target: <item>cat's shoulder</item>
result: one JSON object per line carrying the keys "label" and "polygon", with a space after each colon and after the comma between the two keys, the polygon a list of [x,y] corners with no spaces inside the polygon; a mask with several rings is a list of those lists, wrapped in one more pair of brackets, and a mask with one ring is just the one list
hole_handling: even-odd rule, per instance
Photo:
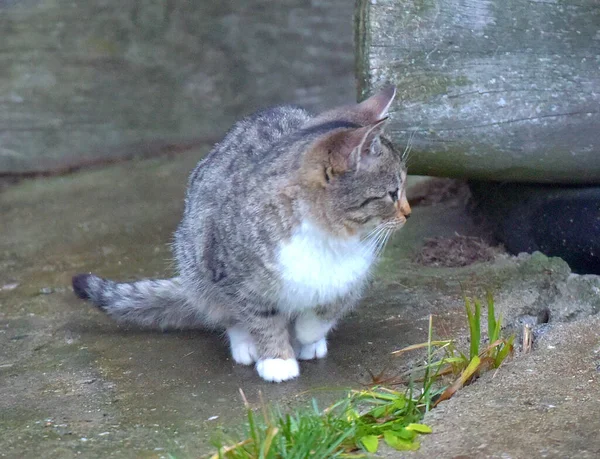
{"label": "cat's shoulder", "polygon": [[302,128],[312,117],[308,111],[298,106],[292,105],[279,105],[268,108],[264,108],[242,118],[233,125],[225,135],[221,141],[216,144],[208,155],[199,162],[190,177],[188,185],[190,188],[202,183],[209,185],[206,181],[207,175],[221,176],[250,168],[254,164],[262,159],[269,150],[283,138]]}
{"label": "cat's shoulder", "polygon": [[259,110],[242,118],[232,126],[220,143],[216,145],[213,151],[218,154],[225,150],[237,153],[241,152],[252,153],[268,148],[280,139],[298,130],[312,118],[311,114],[301,107],[290,105],[281,105]]}
{"label": "cat's shoulder", "polygon": [[279,105],[259,110],[241,120],[238,124],[245,129],[271,129],[280,134],[287,133],[298,129],[312,118],[311,114],[306,110],[301,107],[293,105]]}

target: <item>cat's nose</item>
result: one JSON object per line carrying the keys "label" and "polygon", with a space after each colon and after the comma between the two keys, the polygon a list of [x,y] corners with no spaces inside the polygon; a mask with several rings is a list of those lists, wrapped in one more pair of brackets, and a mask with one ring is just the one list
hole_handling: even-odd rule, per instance
{"label": "cat's nose", "polygon": [[404,197],[400,203],[399,209],[401,214],[407,219],[410,217],[411,213],[412,212],[409,204],[405,197]]}

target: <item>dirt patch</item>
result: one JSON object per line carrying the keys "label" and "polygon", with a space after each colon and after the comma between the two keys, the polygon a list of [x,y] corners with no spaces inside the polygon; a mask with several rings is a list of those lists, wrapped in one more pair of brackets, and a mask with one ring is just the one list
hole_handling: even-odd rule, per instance
{"label": "dirt patch", "polygon": [[478,237],[456,235],[452,237],[437,237],[425,239],[425,243],[421,250],[415,256],[414,261],[424,266],[447,267],[460,267],[469,265],[478,262],[491,261],[497,253],[502,251],[500,247],[492,247],[482,239]]}
{"label": "dirt patch", "polygon": [[412,206],[430,206],[442,203],[453,203],[465,205],[470,196],[470,192],[466,181],[447,178],[430,178],[430,179],[417,183],[411,187],[407,192],[409,201]]}

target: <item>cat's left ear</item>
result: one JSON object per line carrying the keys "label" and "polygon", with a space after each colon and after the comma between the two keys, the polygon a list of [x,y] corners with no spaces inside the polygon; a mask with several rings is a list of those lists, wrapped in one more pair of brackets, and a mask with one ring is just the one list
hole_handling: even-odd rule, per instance
{"label": "cat's left ear", "polygon": [[387,117],[389,109],[396,95],[396,88],[392,85],[388,85],[383,88],[370,97],[359,103],[351,105],[339,107],[325,112],[315,117],[304,126],[307,127],[315,126],[329,122],[336,121],[345,121],[366,127],[370,126]]}
{"label": "cat's left ear", "polygon": [[375,139],[381,134],[387,117],[368,126],[352,128],[343,128],[329,132],[317,140],[307,155],[303,166],[304,176],[311,182],[324,186],[332,180],[335,176],[349,171],[358,169],[361,161],[367,160]]}

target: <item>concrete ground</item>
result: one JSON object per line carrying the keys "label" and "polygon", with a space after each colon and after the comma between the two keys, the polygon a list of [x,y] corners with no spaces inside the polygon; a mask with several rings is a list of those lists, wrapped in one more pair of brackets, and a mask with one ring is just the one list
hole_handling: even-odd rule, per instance
{"label": "concrete ground", "polygon": [[516,359],[497,372],[489,372],[475,383],[461,391],[452,399],[442,404],[425,419],[436,433],[426,440],[418,453],[404,456],[416,459],[435,458],[579,458],[600,458],[600,439],[598,435],[600,406],[599,371],[600,361],[599,319],[557,324],[540,340],[536,351]]}
{"label": "concrete ground", "polygon": [[118,280],[170,275],[169,239],[179,219],[188,172],[207,149],[200,149],[169,159],[131,162],[63,177],[25,181],[0,191],[0,455],[4,457],[178,457],[203,457],[212,451],[209,441],[219,429],[231,430],[245,415],[239,389],[254,403],[260,393],[284,406],[298,406],[314,396],[328,401],[340,394],[339,390],[369,382],[369,371],[393,374],[406,368],[414,357],[390,358],[391,351],[426,340],[428,314],[434,314],[435,334],[441,337],[464,337],[465,322],[461,299],[461,285],[470,293],[492,288],[508,325],[516,324],[521,317],[550,316],[550,325],[539,325],[539,342],[533,354],[518,355],[494,374],[488,374],[426,417],[435,433],[424,439],[421,452],[405,456],[445,458],[596,457],[600,454],[600,389],[598,382],[600,343],[597,318],[589,319],[600,310],[600,279],[594,276],[574,276],[563,261],[537,255],[514,257],[497,254],[493,260],[458,268],[423,266],[412,260],[428,238],[436,236],[478,235],[482,232],[471,220],[461,199],[445,199],[435,205],[416,205],[412,219],[388,246],[373,286],[358,312],[343,322],[330,340],[330,354],[324,361],[302,363],[300,380],[277,385],[261,382],[253,369],[233,365],[222,337],[205,331],[163,333],[119,328],[90,305],[75,298],[69,285],[73,273],[92,271]]}

